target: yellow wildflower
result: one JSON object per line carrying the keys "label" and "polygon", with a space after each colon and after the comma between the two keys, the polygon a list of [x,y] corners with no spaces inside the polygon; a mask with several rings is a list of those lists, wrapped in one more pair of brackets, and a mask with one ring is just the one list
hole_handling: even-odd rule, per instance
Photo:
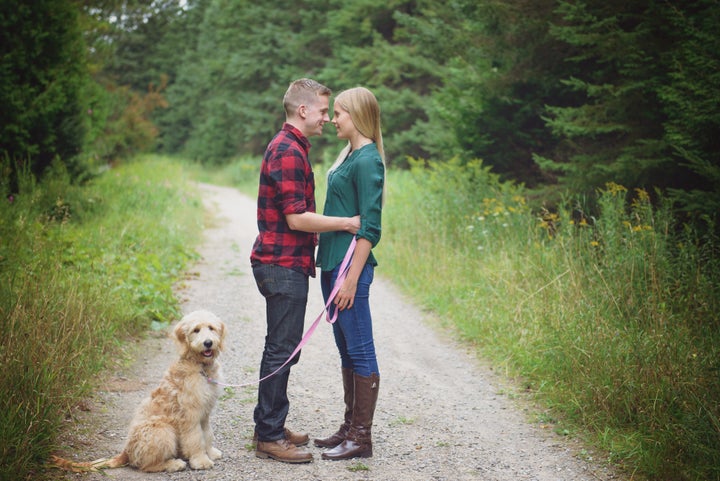
{"label": "yellow wildflower", "polygon": [[621,185],[614,182],[610,182],[606,183],[606,191],[611,194],[614,195],[621,193],[627,192],[627,188]]}

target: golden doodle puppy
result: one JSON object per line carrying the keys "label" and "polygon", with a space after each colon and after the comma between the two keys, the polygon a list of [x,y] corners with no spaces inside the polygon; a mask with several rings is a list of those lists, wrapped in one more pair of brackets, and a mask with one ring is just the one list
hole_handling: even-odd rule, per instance
{"label": "golden doodle puppy", "polygon": [[209,311],[200,310],[189,313],[180,320],[172,332],[180,350],[180,358],[170,366],[159,385],[140,406],[130,426],[124,451],[110,460],[101,460],[91,463],[94,468],[113,468],[128,464],[145,472],[178,471],[185,469],[188,463],[192,469],[209,469],[223,454],[213,446],[213,434],[209,418],[222,389],[208,379],[221,380],[221,367],[217,359],[224,346],[225,324]]}

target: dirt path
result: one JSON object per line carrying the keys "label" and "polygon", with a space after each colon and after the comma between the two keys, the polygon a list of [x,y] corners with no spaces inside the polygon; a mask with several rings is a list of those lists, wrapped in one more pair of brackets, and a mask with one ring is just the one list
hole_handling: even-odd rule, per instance
{"label": "dirt path", "polygon": [[[433,319],[412,305],[383,277],[381,260],[370,298],[382,379],[373,432],[374,458],[336,462],[320,460],[321,449],[310,447],[316,461],[303,465],[291,465],[256,458],[248,448],[253,430],[252,414],[257,388],[227,389],[212,418],[218,447],[224,454],[212,470],[149,475],[125,467],[100,474],[67,475],[62,479],[105,480],[405,480],[504,480],[571,481],[621,479],[609,469],[592,461],[579,443],[554,434],[551,428],[531,423],[522,403],[505,395],[502,381],[464,349],[432,329]],[[218,314],[229,327],[229,348],[221,357],[227,383],[244,383],[256,380],[265,330],[264,302],[255,285],[249,265],[249,254],[256,232],[254,201],[232,189],[202,184],[200,189],[213,218],[204,232],[204,242],[200,250],[202,257],[179,292],[184,313],[203,307]],[[66,440],[68,457],[83,461],[113,455],[121,450],[127,426],[137,404],[150,392],[176,355],[172,342],[162,335],[137,345],[135,362],[117,370],[113,379],[88,404],[88,410],[72,423]],[[287,426],[308,432],[311,437],[329,435],[338,427],[343,412],[339,363],[330,328],[324,321],[303,351],[299,364],[293,368],[290,380],[291,407]],[[318,279],[312,279],[306,326],[322,311]]]}

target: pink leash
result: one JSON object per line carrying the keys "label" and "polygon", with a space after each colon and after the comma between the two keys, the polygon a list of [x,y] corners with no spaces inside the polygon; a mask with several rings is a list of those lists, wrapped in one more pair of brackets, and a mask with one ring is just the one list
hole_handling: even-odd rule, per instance
{"label": "pink leash", "polygon": [[351,263],[353,253],[357,242],[355,237],[353,237],[340,267],[334,286],[322,311],[307,331],[293,352],[289,357],[280,367],[270,374],[256,381],[243,384],[226,384],[208,377],[208,382],[225,387],[244,387],[257,384],[275,375],[293,359],[307,343],[317,327],[325,312],[327,312],[326,318],[328,323],[332,324],[336,321],[338,313],[337,307],[331,317],[330,312],[330,307],[342,284],[345,279]]}

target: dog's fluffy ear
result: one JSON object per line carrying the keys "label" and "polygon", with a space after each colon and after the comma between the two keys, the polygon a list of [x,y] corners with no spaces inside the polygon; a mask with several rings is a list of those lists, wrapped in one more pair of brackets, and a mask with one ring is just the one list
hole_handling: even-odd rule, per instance
{"label": "dog's fluffy ear", "polygon": [[188,348],[187,337],[187,322],[185,322],[185,317],[178,322],[173,331],[173,336],[179,349],[184,356]]}
{"label": "dog's fluffy ear", "polygon": [[219,344],[218,349],[221,351],[225,350],[224,349],[225,340],[226,328],[224,323],[218,319],[217,324],[218,322],[219,338]]}

